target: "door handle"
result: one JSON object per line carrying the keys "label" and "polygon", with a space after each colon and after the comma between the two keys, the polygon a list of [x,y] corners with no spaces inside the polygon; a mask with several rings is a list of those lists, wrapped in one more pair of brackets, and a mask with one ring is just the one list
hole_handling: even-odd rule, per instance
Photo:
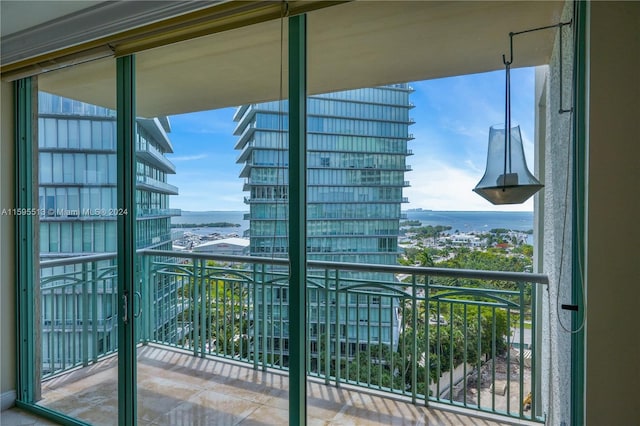
{"label": "door handle", "polygon": [[122,320],[124,324],[127,324],[128,322],[128,294],[126,293],[122,295],[123,301],[123,307],[122,305],[123,313]]}
{"label": "door handle", "polygon": [[[134,313],[134,318],[138,318],[141,316],[142,312],[142,297],[140,292],[139,291],[135,291],[133,295],[138,297],[138,308],[137,313]],[[135,296],[134,298],[134,308],[135,306]]]}

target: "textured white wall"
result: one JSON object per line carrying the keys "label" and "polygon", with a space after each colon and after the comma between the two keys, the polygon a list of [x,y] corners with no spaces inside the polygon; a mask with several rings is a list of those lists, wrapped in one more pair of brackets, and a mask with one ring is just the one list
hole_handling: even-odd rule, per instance
{"label": "textured white wall", "polygon": [[[543,412],[547,414],[548,424],[555,425],[570,421],[570,366],[571,316],[560,308],[561,303],[571,303],[571,243],[572,237],[571,178],[570,171],[572,167],[571,130],[572,113],[560,113],[560,63],[558,30],[556,30],[556,38],[552,57],[548,67],[539,67],[536,75],[538,114],[545,114],[537,118],[542,158],[539,165],[545,185],[539,204],[543,219],[539,229],[542,237],[541,260],[543,272],[549,275],[550,284],[543,292],[541,321],[543,329],[541,354]],[[562,37],[563,49],[563,109],[570,108],[572,100],[571,86],[572,72],[573,27],[564,27]],[[563,10],[562,21],[571,20],[574,7],[569,1]]]}
{"label": "textured white wall", "polygon": [[[640,405],[637,400],[640,379],[640,333],[636,314],[640,303],[639,233],[640,201],[640,76],[640,2],[593,2],[588,5],[587,28],[587,118],[586,152],[587,158],[585,224],[586,234],[581,241],[585,248],[584,268],[587,298],[586,304],[585,393],[585,423],[589,425],[640,425]],[[544,156],[540,170],[544,170],[545,189],[540,202],[544,219],[541,225],[543,242],[542,269],[550,278],[550,286],[545,291],[543,321],[543,402],[549,425],[570,424],[570,331],[570,316],[559,309],[559,304],[570,302],[571,282],[571,189],[567,173],[572,167],[570,145],[570,114],[558,114],[559,88],[558,50],[556,45],[550,66],[537,69],[536,83],[545,117],[538,122],[546,135],[546,144],[540,149]],[[568,108],[571,98],[571,63],[568,57],[563,64],[564,103]],[[570,36],[564,38],[563,51],[571,52],[573,41]],[[563,20],[571,18],[571,3],[564,9]]]}

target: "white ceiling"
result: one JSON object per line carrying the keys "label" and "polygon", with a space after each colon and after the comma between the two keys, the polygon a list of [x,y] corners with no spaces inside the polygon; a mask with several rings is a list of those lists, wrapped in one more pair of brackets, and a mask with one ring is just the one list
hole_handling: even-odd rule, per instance
{"label": "white ceiling", "polygon": [[[308,13],[308,92],[317,93],[399,82],[414,81],[503,69],[501,54],[508,52],[508,32],[558,23],[563,2],[511,1],[483,2],[379,1],[356,1]],[[280,77],[280,21],[272,21],[146,51],[137,55],[138,115],[145,116],[165,115],[232,106],[278,98],[281,90],[286,97],[286,24],[284,28],[284,81]],[[39,83],[42,89],[94,103],[113,107],[115,87],[115,68],[113,59],[68,68],[42,75]],[[555,29],[516,36],[514,68],[548,63],[555,37]]]}
{"label": "white ceiling", "polygon": [[49,0],[2,0],[0,3],[0,35],[2,37],[27,29],[98,4],[103,1],[94,1],[75,0],[71,1]]}

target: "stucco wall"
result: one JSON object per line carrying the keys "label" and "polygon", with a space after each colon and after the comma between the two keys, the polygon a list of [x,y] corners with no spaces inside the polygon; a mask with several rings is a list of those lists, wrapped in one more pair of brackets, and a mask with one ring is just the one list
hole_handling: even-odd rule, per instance
{"label": "stucco wall", "polygon": [[640,425],[640,332],[638,314],[640,303],[640,172],[640,2],[591,2],[590,9],[588,44],[588,100],[589,106],[587,222],[586,244],[587,248],[586,278],[588,299],[586,342],[586,421],[588,425]]}
{"label": "stucco wall", "polygon": [[[580,239],[585,248],[584,275],[586,291],[585,422],[589,425],[617,424],[622,425],[640,424],[640,405],[638,401],[640,378],[640,336],[636,314],[640,300],[640,270],[637,264],[639,258],[640,175],[640,73],[640,2],[593,2],[588,5],[587,32],[587,120],[586,150],[587,160],[585,210],[585,236]],[[540,205],[543,209],[543,269],[551,279],[544,300],[543,390],[542,396],[549,425],[571,424],[570,333],[566,330],[571,325],[569,315],[558,309],[560,304],[570,302],[571,280],[571,205],[571,187],[567,188],[567,172],[572,166],[569,148],[570,132],[570,114],[559,114],[559,84],[557,39],[550,67],[542,67],[537,70],[537,85],[542,94],[539,99],[546,122],[539,126],[545,129],[547,142],[541,150],[544,154],[544,191]],[[571,96],[571,62],[568,56],[564,66],[564,103],[569,107]],[[573,40],[565,36],[564,53],[571,53]],[[569,3],[562,19],[571,17]]]}
{"label": "stucco wall", "polygon": [[[16,348],[15,335],[14,250],[13,241],[13,217],[5,215],[0,215],[0,394],[2,398],[2,407],[13,399],[16,386],[16,373],[15,352]],[[14,203],[13,195],[14,179],[13,118],[13,107],[12,84],[2,81],[0,88],[0,126],[1,130],[0,139],[1,150],[0,159],[0,209],[13,207]]]}
{"label": "stucco wall", "polygon": [[[563,109],[570,109],[572,100],[571,92],[573,27],[563,27],[562,41],[563,45],[563,72],[561,77],[559,67],[559,30],[555,30],[556,36],[553,53],[549,66],[537,68],[536,76],[539,114],[545,114],[537,119],[541,146],[541,168],[545,186],[539,204],[542,209],[542,269],[549,277],[550,285],[543,291],[542,312],[542,385],[543,413],[547,415],[548,424],[557,425],[570,422],[570,364],[571,316],[560,308],[561,303],[571,303],[571,243],[572,237],[571,178],[570,171],[572,166],[571,133],[572,113],[560,113],[560,78],[563,85]],[[571,20],[573,12],[572,4],[568,2],[563,12],[562,21]]]}

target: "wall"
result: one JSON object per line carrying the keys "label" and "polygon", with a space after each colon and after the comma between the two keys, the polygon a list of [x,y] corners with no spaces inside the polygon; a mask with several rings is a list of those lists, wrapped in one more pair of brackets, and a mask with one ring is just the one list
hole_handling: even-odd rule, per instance
{"label": "wall", "polygon": [[[14,226],[13,217],[6,215],[0,215],[0,398],[0,408],[5,409],[8,405],[12,405],[15,398],[16,380],[16,372],[15,353],[16,347],[15,336],[14,249]],[[1,82],[0,91],[0,112],[1,127],[0,142],[1,147],[0,164],[0,210],[14,207],[14,166],[13,131],[13,92],[11,83]]]}
{"label": "wall", "polygon": [[[541,392],[543,407],[542,414],[546,414],[548,425],[558,425],[570,422],[570,387],[571,335],[568,331],[571,327],[571,316],[560,308],[561,303],[571,303],[571,242],[572,238],[571,173],[571,132],[572,114],[560,112],[560,79],[562,78],[563,91],[562,96],[563,109],[571,108],[571,98],[573,27],[564,27],[562,38],[563,59],[559,54],[559,30],[551,30],[556,32],[553,53],[548,67],[539,67],[536,71],[536,106],[539,116],[537,120],[541,158],[538,163],[545,186],[538,201],[543,220],[538,229],[542,236],[542,271],[549,276],[549,286],[542,291],[542,338],[541,357],[542,377]],[[574,6],[568,1],[562,13],[561,22],[571,21]],[[562,58],[563,72],[561,77],[559,66]]]}
{"label": "wall", "polygon": [[640,227],[638,223],[640,216],[640,135],[640,2],[591,2],[590,7],[590,25],[588,37],[588,103],[589,107],[588,154],[587,233],[586,276],[588,300],[586,342],[586,423],[590,425],[640,425],[640,405],[638,401],[640,381],[640,324],[638,318],[638,307],[640,303],[640,271],[638,263],[640,256]]}

